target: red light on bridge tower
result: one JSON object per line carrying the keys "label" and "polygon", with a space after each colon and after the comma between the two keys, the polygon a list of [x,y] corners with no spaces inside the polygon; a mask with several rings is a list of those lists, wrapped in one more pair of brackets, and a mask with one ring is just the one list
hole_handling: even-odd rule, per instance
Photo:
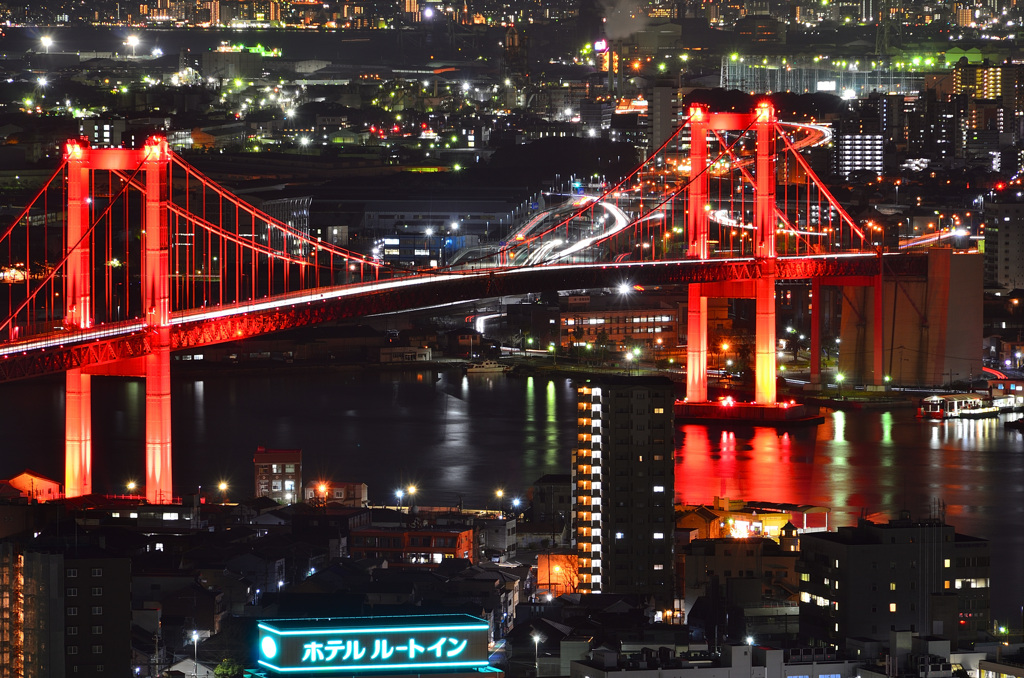
{"label": "red light on bridge tower", "polygon": [[146,496],[151,503],[169,503],[173,496],[172,484],[170,370],[170,249],[167,205],[169,201],[169,156],[166,138],[154,137],[148,140],[144,149],[144,162],[146,187],[143,247],[143,302],[147,312],[147,324],[151,333],[151,350],[145,359],[146,399]]}
{"label": "red light on bridge tower", "polygon": [[[67,211],[67,234],[65,254],[68,258],[64,287],[65,312],[64,321],[65,327],[87,329],[93,324],[91,281],[91,257],[89,231],[90,221],[88,189],[90,185],[89,151],[87,138],[79,141],[70,141],[66,144],[65,153],[68,166]],[[66,474],[65,483],[66,496],[73,497],[91,493],[91,376],[78,367],[66,372],[65,433]]]}
{"label": "red light on bridge tower", "polygon": [[759,263],[760,275],[756,279],[724,283],[694,283],[689,285],[687,329],[687,401],[694,403],[707,402],[707,299],[710,295],[754,298],[756,302],[756,362],[755,401],[762,404],[774,403],[776,399],[775,330],[776,186],[776,116],[770,102],[762,102],[749,114],[710,113],[703,107],[691,107],[690,114],[691,147],[690,152],[691,169],[687,207],[688,257],[704,260],[710,258],[708,200],[708,135],[710,131],[753,130],[756,136],[754,226],[754,254]]}
{"label": "red light on bridge tower", "polygon": [[65,454],[66,458],[65,494],[70,498],[92,493],[91,464],[91,374],[142,375],[146,381],[146,499],[152,503],[167,503],[173,499],[171,467],[169,233],[168,218],[170,156],[165,138],[152,137],[142,149],[90,149],[85,141],[71,141],[65,146],[68,169],[68,197],[67,238],[68,272],[65,285],[65,322],[68,327],[87,328],[93,325],[91,260],[92,254],[89,248],[90,216],[88,191],[93,170],[143,171],[145,184],[145,209],[142,227],[143,241],[142,275],[146,325],[149,333],[150,352],[142,359],[142,366],[132,360],[67,371],[66,382]]}
{"label": "red light on bridge tower", "polygon": [[777,394],[776,367],[776,331],[775,292],[776,274],[775,270],[776,250],[776,119],[773,107],[766,101],[758,104],[755,112],[756,146],[756,197],[754,217],[755,256],[761,261],[761,276],[755,282],[755,401],[761,404],[775,403]]}

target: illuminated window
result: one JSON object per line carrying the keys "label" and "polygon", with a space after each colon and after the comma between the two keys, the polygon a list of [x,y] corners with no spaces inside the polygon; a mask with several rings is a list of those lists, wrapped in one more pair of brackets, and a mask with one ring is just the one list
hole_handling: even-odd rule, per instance
{"label": "illuminated window", "polygon": [[658,493],[663,493],[664,491],[664,486],[659,485],[655,485],[653,488],[653,492]]}
{"label": "illuminated window", "polygon": [[890,603],[889,607],[889,611],[894,613],[898,610],[897,609],[896,603]]}
{"label": "illuminated window", "polygon": [[895,591],[896,589],[896,583],[894,582],[890,582],[890,591]]}
{"label": "illuminated window", "polygon": [[944,568],[949,568],[951,567],[951,563],[950,559],[945,559],[944,562]]}
{"label": "illuminated window", "polygon": [[657,540],[664,539],[664,533],[660,532],[655,532],[653,536],[653,538]]}

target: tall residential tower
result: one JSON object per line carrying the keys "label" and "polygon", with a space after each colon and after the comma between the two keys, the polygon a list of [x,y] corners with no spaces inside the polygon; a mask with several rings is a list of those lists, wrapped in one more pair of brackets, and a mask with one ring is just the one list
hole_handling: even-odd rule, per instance
{"label": "tall residential tower", "polygon": [[604,376],[589,380],[578,387],[578,441],[572,462],[574,523],[581,593],[634,594],[653,597],[660,603],[669,604],[673,597],[674,462],[674,384],[665,377],[626,377]]}

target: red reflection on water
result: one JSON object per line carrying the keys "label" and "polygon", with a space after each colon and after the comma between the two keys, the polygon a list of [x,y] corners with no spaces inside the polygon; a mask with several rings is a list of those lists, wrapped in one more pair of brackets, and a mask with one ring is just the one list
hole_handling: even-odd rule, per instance
{"label": "red reflection on water", "polygon": [[708,427],[697,425],[684,425],[677,430],[675,493],[677,503],[692,504],[711,503],[716,495],[732,499],[753,500],[787,503],[812,503],[813,489],[810,482],[813,474],[812,459],[793,459],[793,442],[789,434],[768,428],[754,428],[749,437],[727,430],[709,432]]}

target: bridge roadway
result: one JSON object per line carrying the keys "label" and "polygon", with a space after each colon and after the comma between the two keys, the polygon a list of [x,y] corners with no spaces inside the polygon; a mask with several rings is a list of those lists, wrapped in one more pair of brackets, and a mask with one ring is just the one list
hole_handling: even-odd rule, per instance
{"label": "bridge roadway", "polygon": [[[177,311],[172,314],[171,350],[184,350],[310,325],[483,298],[523,294],[545,290],[616,287],[623,283],[648,286],[758,279],[771,274],[772,261],[749,258],[557,265],[433,273],[304,291],[242,304]],[[86,330],[67,330],[0,344],[0,381],[9,381],[145,356],[149,351],[154,329],[137,320],[102,325]],[[778,258],[774,261],[775,277],[781,280],[820,278],[823,284],[867,284],[884,263],[885,275],[920,277],[927,273],[927,256],[909,253],[880,255],[872,252]]]}

